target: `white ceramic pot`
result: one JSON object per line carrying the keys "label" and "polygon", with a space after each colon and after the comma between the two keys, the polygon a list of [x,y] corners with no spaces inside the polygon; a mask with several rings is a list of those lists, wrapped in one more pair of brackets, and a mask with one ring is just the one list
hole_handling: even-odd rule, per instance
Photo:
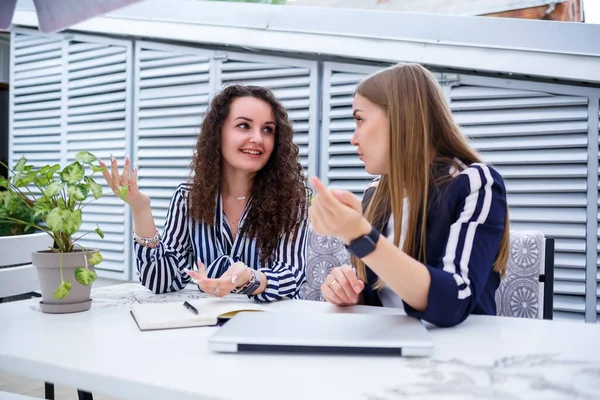
{"label": "white ceramic pot", "polygon": [[[85,258],[85,254],[90,255],[98,251],[89,249],[87,253],[81,251],[77,251],[70,253],[55,253],[48,251],[42,251],[34,252],[32,256],[32,261],[37,270],[40,282],[42,296],[41,311],[48,313],[68,313],[84,311],[88,310],[91,306],[91,286],[83,285],[78,282],[75,277],[75,270],[80,267],[84,267],[86,263]],[[62,261],[62,277],[72,285],[70,290],[66,297],[60,299],[54,298],[54,293],[61,283],[61,276],[60,267]],[[90,270],[94,269],[92,265],[87,265]]]}

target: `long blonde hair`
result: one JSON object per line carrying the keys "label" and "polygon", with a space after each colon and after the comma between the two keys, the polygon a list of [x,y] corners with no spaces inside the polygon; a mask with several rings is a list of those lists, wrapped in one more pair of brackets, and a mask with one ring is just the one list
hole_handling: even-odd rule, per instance
{"label": "long blonde hair", "polygon": [[[440,183],[433,180],[432,165],[439,162],[460,169],[455,158],[468,165],[482,161],[480,157],[470,145],[455,121],[438,83],[432,73],[418,64],[401,64],[382,70],[368,77],[357,86],[355,93],[367,99],[386,111],[389,121],[389,150],[387,155],[389,168],[388,174],[382,175],[373,195],[365,210],[366,218],[373,224],[380,224],[390,209],[396,221],[403,221],[403,198],[408,196],[409,214],[403,251],[417,260],[426,263],[426,221],[428,213],[429,192],[432,186]],[[503,234],[498,255],[493,269],[503,275],[505,271],[509,253],[509,221],[507,212]],[[365,264],[354,256],[352,261],[361,279],[367,281]],[[398,247],[401,235],[401,223],[394,223],[393,243]],[[375,288],[381,287],[381,282],[377,282]],[[447,179],[453,178],[448,174]],[[417,238],[417,231],[421,236]]]}

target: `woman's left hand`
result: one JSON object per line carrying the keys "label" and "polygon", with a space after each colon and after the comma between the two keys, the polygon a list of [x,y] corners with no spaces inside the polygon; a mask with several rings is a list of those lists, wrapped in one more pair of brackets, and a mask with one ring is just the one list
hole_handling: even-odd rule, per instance
{"label": "woman's left hand", "polygon": [[367,220],[362,216],[362,207],[360,199],[350,191],[330,190],[316,177],[312,177],[311,182],[316,192],[309,209],[309,218],[313,231],[319,235],[336,237],[348,244],[353,240],[363,235],[368,234],[371,230],[371,226]]}
{"label": "woman's left hand", "polygon": [[186,273],[191,276],[194,283],[198,284],[203,292],[218,297],[222,297],[231,293],[235,288],[243,286],[251,279],[250,270],[244,263],[240,262],[232,264],[220,278],[213,279],[207,277],[205,266],[199,259],[197,262],[198,268],[198,272],[186,270]]}

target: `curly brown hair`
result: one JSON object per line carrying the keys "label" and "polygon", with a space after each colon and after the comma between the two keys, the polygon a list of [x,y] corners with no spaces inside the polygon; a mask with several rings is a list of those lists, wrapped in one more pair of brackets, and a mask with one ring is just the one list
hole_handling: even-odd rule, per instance
{"label": "curly brown hair", "polygon": [[275,142],[272,154],[266,164],[253,179],[251,193],[252,202],[240,231],[245,237],[255,238],[260,252],[260,259],[263,264],[271,257],[280,235],[295,231],[296,227],[307,215],[309,192],[298,156],[299,150],[293,139],[294,132],[286,110],[270,90],[263,87],[244,85],[232,85],[227,87],[213,98],[202,123],[191,167],[195,174],[192,180],[190,192],[190,215],[195,220],[213,225],[215,221],[216,200],[222,180],[222,165],[221,138],[223,125],[229,114],[232,101],[241,97],[252,97],[263,101],[270,105],[275,119]]}

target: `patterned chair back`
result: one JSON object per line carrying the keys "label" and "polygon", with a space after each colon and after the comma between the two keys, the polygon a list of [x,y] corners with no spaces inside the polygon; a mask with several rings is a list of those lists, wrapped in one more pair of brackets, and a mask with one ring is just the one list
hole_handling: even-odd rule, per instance
{"label": "patterned chair back", "polygon": [[336,238],[318,235],[309,228],[307,255],[306,280],[300,291],[300,297],[305,300],[324,301],[320,288],[326,276],[328,275],[332,268],[346,264],[350,265],[350,256],[344,246],[343,242]]}
{"label": "patterned chair back", "polygon": [[536,231],[520,231],[510,230],[510,252],[507,270],[496,293],[497,315],[523,318],[552,319],[553,297],[554,240],[546,238],[542,232]]}
{"label": "patterned chair back", "polygon": [[[543,233],[536,231],[510,231],[510,255],[507,271],[496,293],[497,315],[524,318],[552,319],[552,310],[554,255],[554,241],[544,237]],[[333,267],[350,264],[350,257],[342,242],[337,239],[318,235],[310,230],[308,241],[307,257],[306,282],[301,289],[300,296],[304,300],[324,301],[320,288],[322,283]]]}

